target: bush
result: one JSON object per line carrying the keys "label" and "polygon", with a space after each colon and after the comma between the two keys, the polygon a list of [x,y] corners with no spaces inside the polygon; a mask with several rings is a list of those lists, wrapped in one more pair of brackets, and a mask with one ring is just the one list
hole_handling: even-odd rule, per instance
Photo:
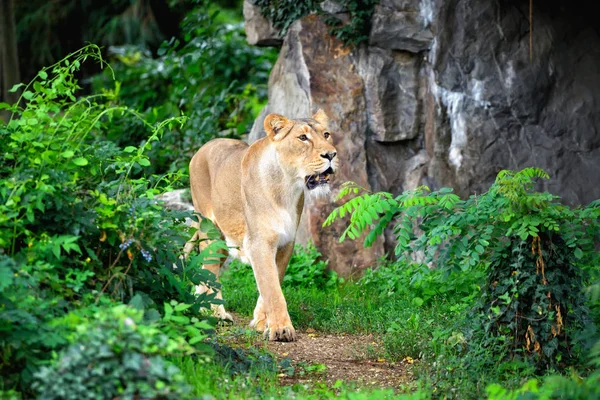
{"label": "bush", "polygon": [[[333,211],[325,223],[329,224],[347,213],[351,213],[350,224],[341,237],[357,238],[362,232],[370,230],[364,242],[369,246],[392,220],[398,219],[395,229],[398,241],[395,254],[404,262],[411,262],[415,251],[424,253],[423,264],[435,263],[441,270],[469,273],[482,266],[486,268],[486,282],[481,299],[469,319],[473,335],[479,335],[468,342],[494,349],[496,356],[527,357],[543,368],[572,364],[578,360],[577,355],[583,348],[579,335],[590,321],[582,290],[590,281],[590,273],[596,273],[600,257],[593,247],[600,231],[600,202],[596,201],[586,208],[571,209],[557,202],[558,197],[533,191],[534,178],[548,178],[547,174],[539,169],[529,168],[519,172],[502,171],[488,192],[462,201],[448,189],[430,193],[426,186],[394,197],[388,193],[362,194]],[[360,191],[356,185],[347,184],[339,197]],[[424,233],[418,236],[413,233],[416,226]]]}
{"label": "bush", "polygon": [[594,368],[588,376],[582,377],[573,370],[569,376],[553,375],[548,376],[541,382],[537,379],[531,379],[526,382],[519,388],[512,390],[508,390],[498,384],[489,385],[486,390],[490,400],[516,400],[553,399],[576,400],[584,400],[596,398],[600,398],[600,341],[595,346],[591,354],[590,366]]}
{"label": "bush", "polygon": [[[74,76],[86,59],[94,59],[102,63],[99,48],[91,45],[40,71],[34,82],[21,86],[22,94],[19,103],[12,105],[0,103],[0,107],[12,111],[12,118],[5,124],[0,123],[0,292],[0,388],[21,390],[26,395],[30,394],[30,382],[35,371],[50,359],[53,351],[58,351],[67,344],[68,328],[54,322],[70,312],[100,301],[106,297],[156,312],[163,303],[176,300],[189,306],[189,313],[196,314],[202,308],[210,308],[214,295],[194,295],[194,286],[203,282],[214,286],[214,276],[199,267],[205,257],[212,257],[223,242],[215,241],[209,248],[186,263],[179,258],[180,250],[192,233],[182,221],[192,213],[164,210],[155,196],[170,187],[181,175],[145,176],[144,169],[151,164],[146,151],[157,144],[166,127],[182,124],[182,117],[150,124],[126,106],[113,106],[114,92],[80,98],[75,97],[78,86]],[[147,129],[147,138],[141,147],[129,145],[123,149],[104,139],[107,127],[115,120],[137,120]]]}
{"label": "bush", "polygon": [[179,369],[166,360],[164,356],[174,356],[184,353],[186,347],[161,332],[157,326],[144,324],[142,312],[123,305],[98,312],[89,321],[80,321],[72,344],[62,351],[56,361],[50,366],[41,368],[35,375],[34,389],[39,393],[41,399],[84,399],[111,398],[132,399],[142,398],[163,399],[179,399],[190,392]]}
{"label": "bush", "polygon": [[441,269],[432,269],[423,264],[399,262],[386,262],[376,268],[367,270],[358,282],[362,287],[375,288],[381,293],[388,296],[410,295],[414,304],[418,306],[429,303],[438,295],[449,295],[455,298],[462,298],[464,303],[470,303],[480,292],[484,277],[484,271],[480,269],[475,269],[468,274],[445,271]]}

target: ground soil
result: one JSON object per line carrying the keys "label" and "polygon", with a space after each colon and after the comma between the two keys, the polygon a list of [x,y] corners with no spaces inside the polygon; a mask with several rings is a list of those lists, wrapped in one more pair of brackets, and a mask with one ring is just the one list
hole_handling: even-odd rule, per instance
{"label": "ground soil", "polygon": [[[392,388],[396,389],[411,383],[414,379],[411,371],[414,360],[408,359],[397,362],[391,362],[382,357],[381,343],[375,335],[343,334],[327,334],[309,329],[305,331],[297,331],[297,340],[293,342],[262,342],[265,347],[276,356],[280,364],[289,365],[293,368],[282,369],[279,377],[281,385],[292,385],[298,383],[306,383],[325,382],[330,387],[338,380],[348,383],[353,382],[360,386],[387,388]],[[248,327],[249,318],[234,314],[235,321],[232,328],[237,329]]]}

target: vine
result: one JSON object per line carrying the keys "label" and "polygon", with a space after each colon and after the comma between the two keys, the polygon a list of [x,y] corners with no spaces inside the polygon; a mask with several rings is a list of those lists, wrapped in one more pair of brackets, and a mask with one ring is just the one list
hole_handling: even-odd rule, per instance
{"label": "vine", "polygon": [[325,16],[325,22],[329,27],[329,34],[339,39],[347,46],[357,45],[368,40],[371,24],[371,18],[374,12],[375,5],[379,3],[379,0],[338,0],[337,2],[348,14],[350,18],[348,23],[344,23],[341,19],[333,15],[322,10],[320,5],[323,1],[303,0],[294,1],[278,0],[258,0],[254,3],[260,7],[261,13],[272,23],[275,28],[279,30],[280,36],[285,35],[291,24],[295,21],[311,13],[316,13]]}

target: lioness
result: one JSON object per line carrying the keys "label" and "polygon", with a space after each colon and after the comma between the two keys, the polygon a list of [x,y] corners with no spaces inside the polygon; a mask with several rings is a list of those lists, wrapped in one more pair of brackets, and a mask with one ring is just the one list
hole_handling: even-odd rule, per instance
{"label": "lioness", "polygon": [[[199,149],[190,162],[190,184],[195,211],[212,221],[221,232],[230,248],[229,253],[252,265],[259,292],[251,326],[260,331],[264,331],[269,340],[294,341],[296,337],[281,288],[281,283],[294,247],[295,236],[303,208],[305,195],[320,195],[328,193],[330,176],[335,172],[339,160],[328,127],[328,117],[321,109],[310,119],[290,120],[278,114],[269,114],[263,122],[267,136],[250,145],[238,140],[228,139],[213,139]],[[201,248],[207,245],[199,229],[186,245],[185,253],[189,254],[199,239]],[[233,319],[220,304],[215,309],[217,316],[223,319]],[[218,277],[221,264],[203,265]],[[199,287],[198,291],[207,291],[207,287]],[[216,298],[222,298],[220,291]]]}

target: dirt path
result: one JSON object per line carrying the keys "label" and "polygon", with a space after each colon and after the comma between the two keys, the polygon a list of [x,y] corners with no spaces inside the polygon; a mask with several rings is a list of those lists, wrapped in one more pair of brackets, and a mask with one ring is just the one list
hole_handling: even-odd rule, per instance
{"label": "dirt path", "polygon": [[[391,388],[398,388],[409,383],[413,380],[410,360],[393,363],[378,357],[377,354],[381,354],[378,338],[371,335],[359,335],[325,334],[310,329],[298,332],[298,339],[294,342],[263,342],[268,350],[275,354],[281,366],[279,377],[282,385],[289,385],[297,383],[305,383],[324,382],[331,387],[338,379],[347,382],[355,382],[360,386]],[[233,328],[247,328],[249,319],[239,315],[234,315],[235,321]]]}

